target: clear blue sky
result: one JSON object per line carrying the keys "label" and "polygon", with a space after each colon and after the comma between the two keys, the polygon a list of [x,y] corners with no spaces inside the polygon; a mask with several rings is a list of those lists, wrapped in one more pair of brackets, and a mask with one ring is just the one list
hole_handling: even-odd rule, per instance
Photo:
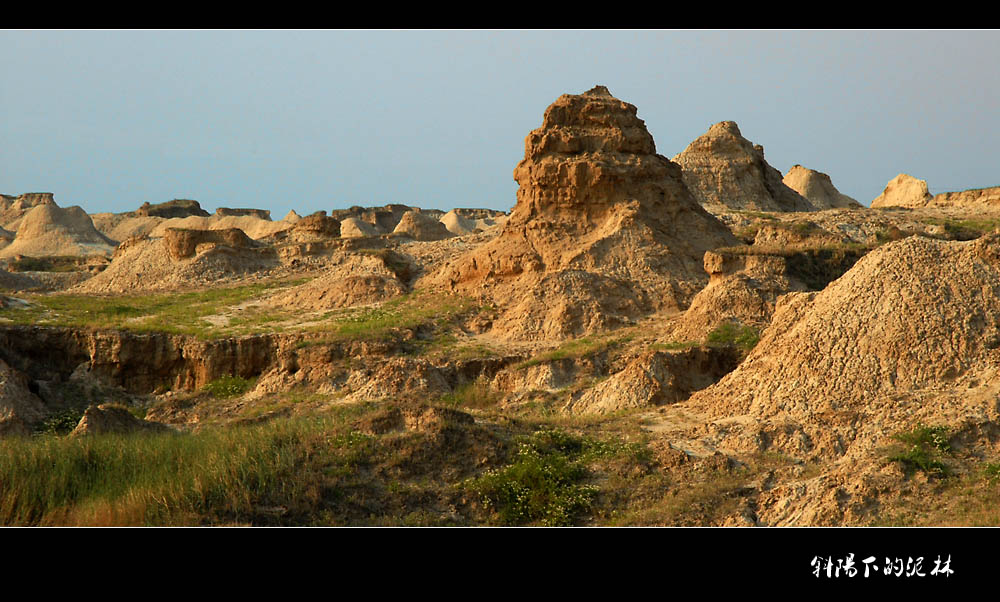
{"label": "clear blue sky", "polygon": [[1000,32],[540,31],[16,31],[0,31],[0,192],[53,191],[60,206],[80,205],[89,212],[133,210],[144,202],[194,197],[210,210],[218,206],[263,207],[280,217],[291,207],[303,214],[322,209],[397,202],[429,208],[482,207],[509,209],[515,203],[514,167],[523,156],[525,135],[540,125],[545,108],[562,93],[581,93],[596,84],[606,85],[614,95],[637,106],[661,154],[671,158],[716,121],[735,120],[747,138],[765,147],[767,162],[784,173],[795,163],[828,173],[839,190],[867,204],[901,171],[927,181],[932,193],[1000,185],[1000,75]]}

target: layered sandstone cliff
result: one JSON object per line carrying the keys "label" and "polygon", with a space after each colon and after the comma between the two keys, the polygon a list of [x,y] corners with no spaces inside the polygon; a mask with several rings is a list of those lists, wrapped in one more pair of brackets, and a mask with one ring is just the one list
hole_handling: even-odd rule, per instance
{"label": "layered sandstone cliff", "polygon": [[602,85],[580,95],[562,95],[546,110],[542,126],[527,136],[525,156],[513,173],[518,184],[517,203],[499,235],[489,243],[445,265],[431,280],[461,293],[489,296],[502,310],[492,326],[494,333],[509,339],[559,339],[630,323],[639,316],[658,310],[680,311],[708,280],[701,263],[706,250],[737,243],[726,227],[700,207],[685,186],[678,166],[655,152],[655,144],[634,106],[612,96]]}

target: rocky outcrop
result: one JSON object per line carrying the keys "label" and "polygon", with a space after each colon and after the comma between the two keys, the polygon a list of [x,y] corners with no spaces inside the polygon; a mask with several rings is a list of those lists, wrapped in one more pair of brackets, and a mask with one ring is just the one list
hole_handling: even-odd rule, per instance
{"label": "rocky outcrop", "polygon": [[932,197],[928,190],[926,181],[917,179],[906,174],[901,173],[889,181],[882,193],[871,202],[871,208],[894,207],[903,207],[912,208],[926,206]]}
{"label": "rocky outcrop", "polygon": [[672,159],[681,166],[684,182],[700,204],[713,211],[740,210],[769,211],[814,211],[815,207],[805,198],[783,183],[781,173],[765,161],[763,147],[754,144],[742,136],[736,122],[724,121],[711,126],[707,133],[693,141],[684,151]]}
{"label": "rocky outcrop", "polygon": [[783,178],[783,183],[790,188],[804,197],[818,210],[837,208],[859,208],[863,206],[854,199],[839,192],[833,184],[829,175],[795,164]]}
{"label": "rocky outcrop", "polygon": [[164,233],[163,242],[166,249],[171,257],[176,260],[191,257],[195,254],[200,245],[207,245],[211,246],[224,245],[234,249],[249,248],[257,246],[243,231],[235,228],[222,230],[200,230],[169,228]]}
{"label": "rocky outcrop", "polygon": [[12,231],[16,231],[24,215],[32,209],[41,205],[55,205],[53,193],[42,192],[26,193],[17,196],[7,195],[0,195],[0,226]]}
{"label": "rocky outcrop", "polygon": [[417,211],[409,211],[403,215],[392,233],[396,235],[419,241],[429,241],[442,240],[454,236],[442,222]]}
{"label": "rocky outcrop", "polygon": [[69,437],[79,437],[113,433],[158,432],[168,432],[172,430],[166,425],[141,419],[135,416],[125,407],[113,404],[103,404],[88,407],[78,424],[70,433]]}
{"label": "rocky outcrop", "polygon": [[962,208],[986,210],[1000,210],[1000,187],[988,187],[990,188],[972,189],[962,191],[941,193],[936,195],[928,202],[928,206]]}
{"label": "rocky outcrop", "polygon": [[678,166],[656,153],[654,142],[634,106],[613,97],[606,88],[599,86],[581,95],[563,95],[546,110],[542,126],[527,136],[525,156],[513,173],[518,184],[517,203],[500,234],[483,246],[447,263],[427,281],[464,293],[489,295],[502,311],[492,326],[494,334],[513,339],[561,339],[626,324],[652,311],[683,309],[708,279],[700,265],[705,251],[737,242],[727,229],[694,201],[681,179]]}
{"label": "rocky outcrop", "polygon": [[29,382],[25,375],[13,369],[4,361],[0,358],[0,438],[13,435],[29,435],[31,431],[31,426],[40,421],[47,415],[48,411],[40,398],[30,390]]}
{"label": "rocky outcrop", "polygon": [[506,213],[485,209],[453,209],[440,218],[440,222],[445,225],[448,231],[458,236],[462,236],[476,232],[483,231],[502,223],[506,220]]}
{"label": "rocky outcrop", "polygon": [[219,217],[254,217],[261,220],[270,221],[271,219],[269,210],[256,209],[250,208],[233,208],[219,207],[214,214]]}
{"label": "rocky outcrop", "polygon": [[95,228],[91,219],[82,208],[75,206],[63,209],[52,203],[42,203],[29,210],[21,220],[14,240],[0,251],[0,257],[10,257],[16,255],[25,255],[34,257],[64,255],[110,255],[118,244],[101,233]]}
{"label": "rocky outcrop", "polygon": [[192,216],[207,217],[211,216],[208,212],[202,209],[198,201],[187,199],[175,199],[170,201],[154,204],[146,202],[137,210],[129,215],[135,217],[182,218]]}

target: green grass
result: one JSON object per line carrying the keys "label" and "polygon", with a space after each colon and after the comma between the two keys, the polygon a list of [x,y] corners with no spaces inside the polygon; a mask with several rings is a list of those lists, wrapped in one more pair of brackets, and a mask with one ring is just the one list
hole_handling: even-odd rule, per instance
{"label": "green grass", "polygon": [[0,309],[0,318],[19,324],[42,324],[56,326],[108,329],[123,329],[142,332],[163,332],[171,334],[187,334],[208,339],[253,331],[263,331],[269,322],[263,318],[241,323],[242,329],[215,326],[204,319],[246,302],[259,298],[277,288],[301,284],[304,280],[291,282],[258,284],[235,287],[210,289],[202,291],[128,296],[103,296],[62,294],[29,296],[30,307]]}
{"label": "green grass", "polygon": [[257,379],[247,379],[233,375],[229,376],[224,376],[207,383],[204,388],[208,392],[216,399],[227,399],[243,395],[255,385]]}
{"label": "green grass", "polygon": [[269,517],[260,515],[260,506],[284,505],[291,507],[308,491],[308,480],[294,477],[312,445],[321,444],[334,463],[352,469],[363,456],[368,437],[348,432],[326,435],[332,424],[322,420],[275,421],[260,426],[204,431],[193,435],[161,434],[103,435],[77,439],[44,436],[28,440],[12,439],[0,442],[0,525],[156,525],[267,522]]}
{"label": "green grass", "polygon": [[759,341],[760,336],[760,332],[758,328],[751,326],[747,326],[731,322],[724,322],[718,326],[711,332],[707,335],[706,344],[713,346],[734,346],[746,351],[753,349]]}
{"label": "green grass", "polygon": [[939,225],[943,227],[949,239],[962,241],[975,239],[1000,228],[1000,218],[966,219],[962,220],[950,218],[927,218],[922,222],[933,225]]}
{"label": "green grass", "polygon": [[698,342],[688,341],[686,342],[677,342],[655,343],[650,345],[648,349],[652,351],[671,351],[686,350],[698,347],[702,344]]}
{"label": "green grass", "polygon": [[613,335],[608,336],[590,335],[565,342],[555,349],[544,352],[514,366],[515,369],[523,369],[551,361],[569,358],[579,358],[624,345],[635,337],[631,334]]}

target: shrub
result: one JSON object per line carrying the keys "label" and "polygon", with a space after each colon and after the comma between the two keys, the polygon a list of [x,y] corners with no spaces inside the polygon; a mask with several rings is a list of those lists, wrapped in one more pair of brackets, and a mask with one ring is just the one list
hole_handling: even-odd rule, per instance
{"label": "shrub", "polygon": [[896,433],[892,438],[906,445],[905,450],[890,456],[890,461],[896,461],[901,463],[908,474],[912,473],[917,470],[932,475],[947,476],[949,468],[939,459],[941,455],[951,451],[949,440],[949,429],[945,426],[930,426],[918,424],[916,428],[909,432]]}
{"label": "shrub", "polygon": [[588,474],[579,457],[586,445],[582,439],[557,431],[541,431],[521,442],[512,462],[502,469],[492,471],[467,483],[467,488],[480,496],[485,506],[496,511],[502,524],[511,526],[535,523],[545,526],[572,526],[581,513],[590,509],[597,492],[596,487],[579,484]]}
{"label": "shrub", "polygon": [[224,399],[239,396],[245,393],[253,386],[255,379],[247,379],[233,375],[234,376],[224,376],[214,380],[205,385],[204,389],[217,399]]}
{"label": "shrub", "polygon": [[724,322],[714,329],[707,337],[707,344],[717,346],[735,346],[748,351],[754,348],[760,339],[760,331],[756,327],[743,325],[733,322]]}

